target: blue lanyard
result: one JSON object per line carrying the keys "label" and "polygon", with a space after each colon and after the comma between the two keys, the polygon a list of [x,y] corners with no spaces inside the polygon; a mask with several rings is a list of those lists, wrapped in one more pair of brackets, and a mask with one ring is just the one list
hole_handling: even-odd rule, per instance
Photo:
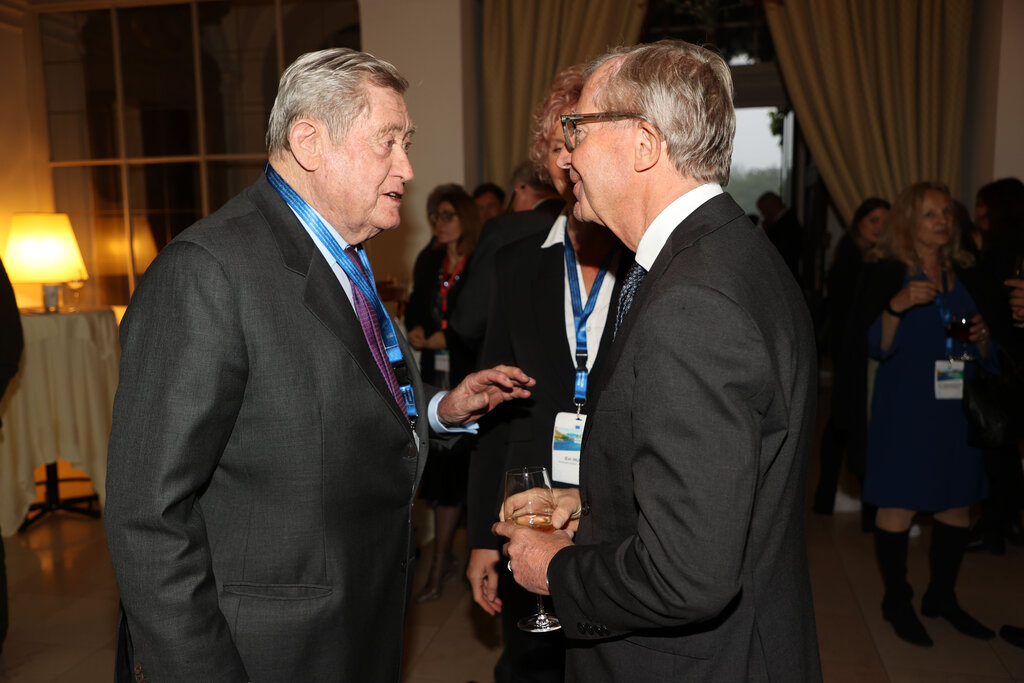
{"label": "blue lanyard", "polygon": [[346,254],[334,235],[317,213],[268,163],[264,170],[269,182],[293,211],[301,217],[331,254],[338,264],[367,301],[373,306],[388,359],[395,373],[409,418],[414,420],[418,415],[415,403],[415,398],[408,371],[391,318],[379,297],[372,276],[372,270],[364,249],[356,249],[363,268],[362,273]]}
{"label": "blue lanyard", "polygon": [[[952,311],[947,300],[947,276],[945,268],[941,270],[941,276],[940,292],[937,293],[935,302],[939,313],[941,322],[945,331],[952,322]],[[946,354],[948,358],[953,358],[953,338],[947,333],[945,337]],[[927,279],[927,273],[923,276]],[[924,272],[922,267],[922,273]]]}
{"label": "blue lanyard", "polygon": [[588,373],[586,366],[588,356],[586,322],[594,309],[602,283],[616,250],[610,250],[591,287],[585,308],[582,303],[580,283],[577,274],[577,262],[568,232],[567,224],[563,237],[565,262],[573,311],[576,345],[576,376],[574,390],[574,401],[579,412],[586,400]]}

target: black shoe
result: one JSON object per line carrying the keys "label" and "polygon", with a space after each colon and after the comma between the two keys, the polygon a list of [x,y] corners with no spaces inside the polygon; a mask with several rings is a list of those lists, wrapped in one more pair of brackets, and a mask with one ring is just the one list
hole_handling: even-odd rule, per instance
{"label": "black shoe", "polygon": [[933,618],[943,617],[957,630],[967,636],[985,640],[991,640],[996,636],[995,632],[982,624],[968,614],[955,601],[943,603],[931,598],[927,592],[923,597],[921,611],[923,615]]}
{"label": "black shoe", "polygon": [[917,616],[910,601],[892,605],[883,604],[883,617],[892,624],[898,637],[909,643],[923,647],[931,647],[934,643]]}
{"label": "black shoe", "polygon": [[1008,642],[1020,648],[1024,648],[1024,628],[1007,625],[1003,625],[999,632],[1001,637]]}

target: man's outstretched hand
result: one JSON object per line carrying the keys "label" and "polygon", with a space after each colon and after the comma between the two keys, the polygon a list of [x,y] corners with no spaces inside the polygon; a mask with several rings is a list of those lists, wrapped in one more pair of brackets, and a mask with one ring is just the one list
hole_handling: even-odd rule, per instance
{"label": "man's outstretched hand", "polygon": [[504,401],[530,397],[530,392],[527,388],[535,385],[535,380],[516,367],[500,365],[493,368],[472,373],[444,396],[438,405],[437,416],[443,424],[450,427],[462,425],[479,419]]}

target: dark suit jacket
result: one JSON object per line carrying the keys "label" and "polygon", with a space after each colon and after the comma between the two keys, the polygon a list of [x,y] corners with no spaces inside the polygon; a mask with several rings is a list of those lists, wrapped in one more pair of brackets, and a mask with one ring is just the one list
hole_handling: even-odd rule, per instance
{"label": "dark suit jacket", "polygon": [[476,247],[467,266],[467,274],[463,282],[463,290],[458,303],[451,311],[450,326],[463,342],[477,352],[482,344],[495,288],[495,271],[498,250],[502,247],[530,235],[548,231],[564,204],[562,200],[549,199],[542,202],[534,210],[501,215],[487,221],[483,227]]}
{"label": "dark suit jacket", "polygon": [[[399,681],[403,626],[413,562],[412,501],[427,449],[427,419],[418,421],[419,446],[374,361],[350,303],[330,267],[286,204],[262,177],[217,212],[187,230],[164,249],[140,282],[121,326],[122,362],[110,443],[105,518],[108,541],[130,633],[133,666],[158,681]],[[428,397],[413,366],[413,385],[422,416]]]}
{"label": "dark suit jacket", "polygon": [[[529,399],[502,404],[483,421],[479,438],[472,454],[468,492],[467,522],[469,547],[499,549],[504,540],[491,534],[491,525],[498,521],[498,509],[503,498],[503,475],[506,470],[526,466],[551,466],[551,441],[555,414],[560,411],[575,412],[573,397],[575,369],[565,332],[564,303],[565,262],[563,249],[559,246],[540,249],[548,233],[537,233],[506,246],[497,253],[496,281],[503,284],[496,290],[481,356],[483,367],[512,363],[538,381]],[[591,377],[600,371],[610,345],[614,326],[615,306],[624,273],[632,262],[631,254],[623,248],[620,254],[617,274],[612,292],[611,306],[599,346],[588,344],[591,353],[598,348]],[[588,414],[594,400],[588,400],[583,411]]]}
{"label": "dark suit jacket", "polygon": [[10,381],[18,371],[23,348],[23,336],[19,312],[12,286],[1,261],[0,262],[0,399],[2,399],[5,389]]}
{"label": "dark suit jacket", "polygon": [[556,553],[547,573],[556,611],[570,641],[567,663],[567,681],[812,681],[821,679],[806,552],[804,498],[815,408],[816,362],[812,325],[800,292],[775,249],[727,194],[708,200],[675,229],[643,281],[613,346],[583,441],[580,494],[589,509],[582,518],[575,545]]}

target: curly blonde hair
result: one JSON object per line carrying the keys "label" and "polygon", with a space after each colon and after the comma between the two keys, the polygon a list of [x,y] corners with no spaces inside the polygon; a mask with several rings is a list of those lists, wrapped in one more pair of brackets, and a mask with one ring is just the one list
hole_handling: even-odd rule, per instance
{"label": "curly blonde hair", "polygon": [[559,121],[560,116],[571,112],[577,103],[583,86],[583,72],[581,66],[573,66],[559,73],[554,79],[549,89],[549,93],[536,107],[532,115],[531,138],[532,142],[529,157],[539,177],[545,183],[550,185],[553,181],[547,169],[547,155],[551,143],[550,132],[552,124]]}

